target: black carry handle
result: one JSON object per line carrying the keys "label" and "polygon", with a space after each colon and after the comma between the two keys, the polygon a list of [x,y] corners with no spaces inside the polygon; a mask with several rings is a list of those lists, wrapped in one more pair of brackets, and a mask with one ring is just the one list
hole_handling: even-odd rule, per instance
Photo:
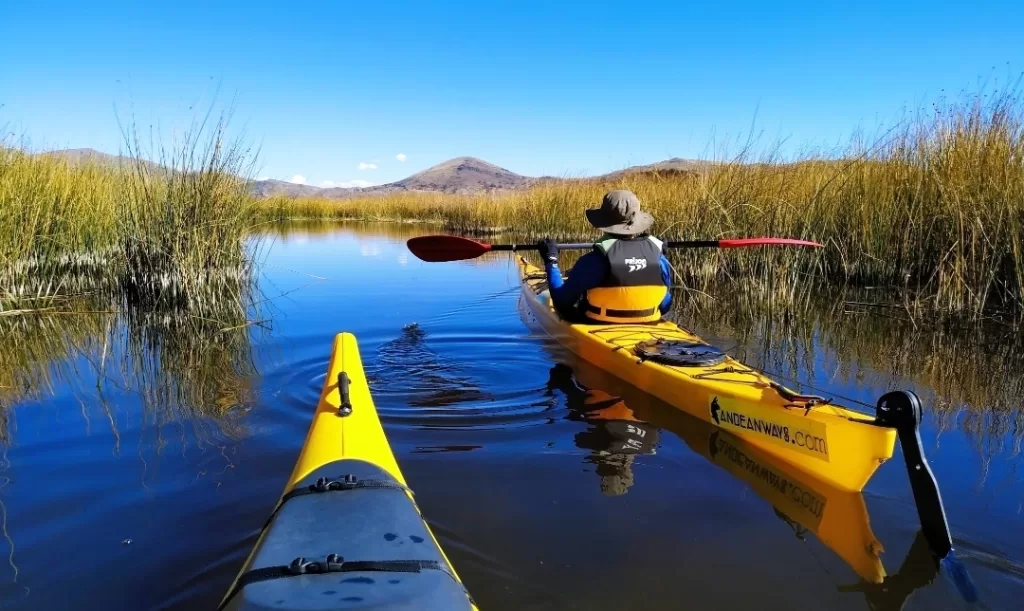
{"label": "black carry handle", "polygon": [[350,379],[346,372],[341,372],[338,376],[338,386],[341,400],[337,415],[343,417],[350,415],[354,411],[350,401]]}

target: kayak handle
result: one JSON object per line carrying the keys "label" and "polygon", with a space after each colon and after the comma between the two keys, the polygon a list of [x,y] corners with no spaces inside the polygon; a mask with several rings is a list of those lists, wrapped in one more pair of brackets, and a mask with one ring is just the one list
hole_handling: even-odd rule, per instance
{"label": "kayak handle", "polygon": [[345,371],[338,374],[338,385],[341,401],[337,413],[338,417],[345,417],[351,415],[353,408],[350,401],[350,379]]}

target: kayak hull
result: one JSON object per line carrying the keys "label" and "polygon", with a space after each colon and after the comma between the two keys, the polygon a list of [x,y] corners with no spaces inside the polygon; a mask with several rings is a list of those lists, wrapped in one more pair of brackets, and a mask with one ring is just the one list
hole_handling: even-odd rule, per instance
{"label": "kayak hull", "polygon": [[895,429],[877,425],[872,417],[834,405],[811,405],[789,393],[785,397],[777,383],[761,373],[729,357],[717,365],[686,367],[662,364],[639,358],[632,350],[638,343],[654,339],[704,342],[698,336],[667,321],[648,324],[589,324],[567,323],[552,308],[544,272],[521,257],[518,262],[521,278],[523,299],[536,324],[561,344],[583,359],[685,412],[726,431],[813,477],[845,490],[861,491],[881,463],[892,457],[897,436]]}
{"label": "kayak hull", "polygon": [[220,608],[229,610],[280,609],[475,609],[460,580],[419,511],[386,438],[370,394],[355,337],[344,332],[335,338],[328,374],[302,450],[280,500]]}

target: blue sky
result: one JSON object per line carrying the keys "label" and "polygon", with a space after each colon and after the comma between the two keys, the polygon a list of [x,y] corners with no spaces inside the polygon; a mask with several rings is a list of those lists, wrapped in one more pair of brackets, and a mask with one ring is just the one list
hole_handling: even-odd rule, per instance
{"label": "blue sky", "polygon": [[122,143],[115,112],[147,129],[152,124],[168,141],[209,105],[235,107],[232,126],[261,148],[259,175],[285,179],[300,175],[310,184],[392,181],[454,156],[473,155],[526,175],[594,174],[671,157],[708,156],[710,143],[734,143],[753,129],[765,144],[783,138],[788,151],[806,145],[835,146],[859,126],[872,130],[898,119],[903,108],[996,80],[1003,83],[1024,70],[1024,5],[1019,2],[933,2],[782,3],[740,4],[665,2],[393,2],[256,3],[127,2],[73,3],[9,2],[0,15],[0,127],[30,138],[33,148],[92,148],[116,153]]}

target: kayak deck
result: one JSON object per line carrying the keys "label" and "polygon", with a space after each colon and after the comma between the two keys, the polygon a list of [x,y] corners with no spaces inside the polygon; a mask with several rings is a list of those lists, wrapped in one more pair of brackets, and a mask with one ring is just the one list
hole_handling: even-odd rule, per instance
{"label": "kayak deck", "polygon": [[220,608],[229,610],[280,609],[306,610],[317,609],[476,609],[464,587],[418,509],[384,433],[369,390],[355,337],[343,332],[336,337],[323,389],[300,455],[277,506]]}
{"label": "kayak deck", "polygon": [[814,477],[846,490],[861,491],[881,463],[892,457],[897,436],[896,429],[876,424],[874,418],[852,410],[792,393],[762,373],[727,356],[722,363],[708,366],[677,366],[641,359],[632,350],[637,344],[654,339],[707,343],[694,334],[668,321],[645,324],[609,324],[567,323],[555,312],[550,301],[545,272],[519,256],[518,262],[524,298],[537,322],[546,332],[577,355],[677,408],[729,432]]}

